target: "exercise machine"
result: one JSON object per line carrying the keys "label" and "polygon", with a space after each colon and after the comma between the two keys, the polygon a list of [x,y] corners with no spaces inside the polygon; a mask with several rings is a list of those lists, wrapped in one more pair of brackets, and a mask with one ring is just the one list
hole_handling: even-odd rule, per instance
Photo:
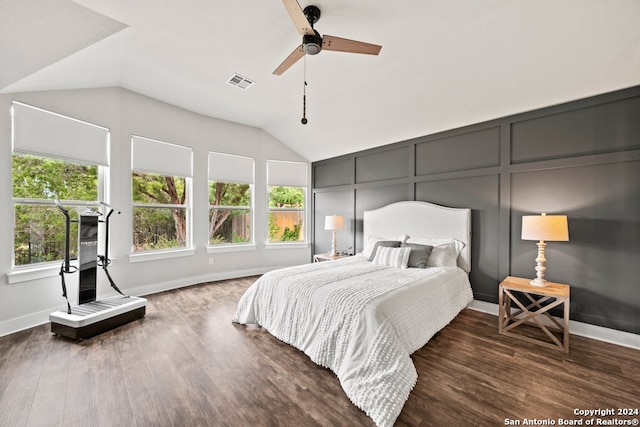
{"label": "exercise machine", "polygon": [[[80,210],[78,220],[72,220],[67,209],[56,199],[56,205],[65,217],[65,253],[60,272],[62,291],[68,307],[50,314],[51,332],[73,339],[84,339],[114,328],[145,316],[147,299],[125,295],[114,282],[108,270],[111,261],[108,256],[109,238],[109,223],[111,214],[121,212],[105,203],[101,202],[104,212],[88,209]],[[97,301],[97,267],[102,267],[110,284],[120,295]],[[78,306],[70,306],[64,274],[79,273],[78,286]],[[71,265],[70,252],[70,222],[78,222],[78,266]],[[99,223],[104,223],[104,255],[98,255]]]}

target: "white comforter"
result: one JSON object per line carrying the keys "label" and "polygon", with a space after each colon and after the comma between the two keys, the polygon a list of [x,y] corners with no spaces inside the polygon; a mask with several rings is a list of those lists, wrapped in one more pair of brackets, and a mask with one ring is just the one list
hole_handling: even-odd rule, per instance
{"label": "white comforter", "polygon": [[361,255],[339,260],[287,268],[269,272],[257,280],[242,297],[233,321],[238,323],[261,325],[277,338],[303,351],[316,363],[333,371],[337,376],[348,397],[379,426],[392,426],[417,380],[417,373],[409,355],[423,346],[438,331],[449,323],[473,298],[467,274],[458,268],[400,269],[373,265]]}

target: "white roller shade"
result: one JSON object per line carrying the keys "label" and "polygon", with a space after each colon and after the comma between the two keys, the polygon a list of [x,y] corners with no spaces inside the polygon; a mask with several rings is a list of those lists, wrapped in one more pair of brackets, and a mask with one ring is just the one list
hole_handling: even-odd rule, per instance
{"label": "white roller shade", "polygon": [[208,172],[209,180],[215,181],[252,184],[254,183],[254,159],[248,157],[210,152],[208,156]]}
{"label": "white roller shade", "polygon": [[305,163],[284,161],[271,161],[267,161],[267,182],[269,186],[279,186],[302,187],[307,187],[307,164]]}
{"label": "white roller shade", "polygon": [[98,126],[72,118],[13,101],[13,151],[48,157],[52,157],[92,164],[105,166],[109,166],[109,130],[103,127]]}
{"label": "white roller shade", "polygon": [[136,136],[132,136],[132,167],[134,170],[154,173],[167,176],[175,176],[192,177],[192,150],[191,148],[141,137]]}

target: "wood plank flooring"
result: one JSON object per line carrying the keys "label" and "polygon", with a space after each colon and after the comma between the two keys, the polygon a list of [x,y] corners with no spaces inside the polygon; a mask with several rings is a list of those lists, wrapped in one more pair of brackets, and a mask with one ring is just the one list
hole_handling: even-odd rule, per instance
{"label": "wood plank flooring", "polygon": [[[348,400],[333,373],[312,363],[305,354],[281,342],[260,328],[237,325],[230,321],[240,297],[255,277],[204,284],[148,296],[147,317],[79,343],[52,335],[47,324],[0,338],[0,426],[372,426],[371,420]],[[569,354],[497,335],[497,317],[465,309],[458,317],[412,357],[420,377],[397,421],[397,426],[500,426],[525,419],[552,420],[593,418],[574,416],[574,409],[640,408],[640,351],[573,336]]]}

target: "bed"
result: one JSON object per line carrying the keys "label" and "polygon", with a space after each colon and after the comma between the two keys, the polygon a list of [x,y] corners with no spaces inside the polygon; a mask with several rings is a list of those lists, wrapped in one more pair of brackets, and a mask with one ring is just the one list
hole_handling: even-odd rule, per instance
{"label": "bed", "polygon": [[304,352],[317,364],[332,370],[337,376],[347,396],[379,426],[393,425],[417,380],[417,373],[409,355],[422,347],[473,300],[468,275],[471,264],[471,215],[469,209],[450,208],[423,202],[400,202],[363,213],[363,252],[347,258],[274,270],[260,277],[243,295],[233,318],[235,323],[260,325],[277,338]]}

